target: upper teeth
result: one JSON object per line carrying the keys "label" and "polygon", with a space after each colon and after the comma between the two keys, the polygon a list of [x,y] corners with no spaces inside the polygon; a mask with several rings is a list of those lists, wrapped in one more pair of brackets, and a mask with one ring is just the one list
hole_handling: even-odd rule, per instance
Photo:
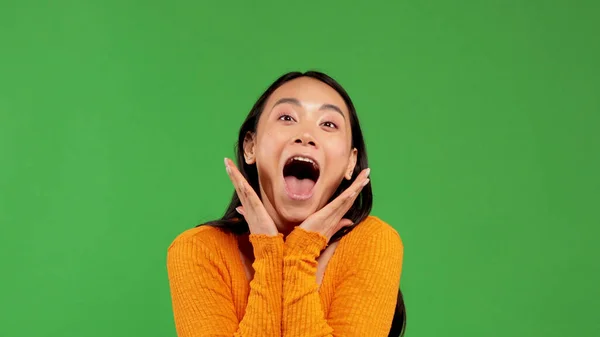
{"label": "upper teeth", "polygon": [[318,166],[316,162],[309,158],[300,156],[296,156],[291,159],[294,160],[295,160],[307,162],[312,164],[315,169],[318,169]]}
{"label": "upper teeth", "polygon": [[314,164],[316,163],[312,160],[312,159],[304,157],[302,157],[296,156],[298,157],[294,157],[291,159],[296,160],[308,162]]}

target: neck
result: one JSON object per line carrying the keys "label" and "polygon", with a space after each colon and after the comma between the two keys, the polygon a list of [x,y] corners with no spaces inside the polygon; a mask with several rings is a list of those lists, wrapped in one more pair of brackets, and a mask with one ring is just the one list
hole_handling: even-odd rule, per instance
{"label": "neck", "polygon": [[294,228],[299,225],[299,224],[287,222],[276,221],[275,223],[279,233],[283,234],[284,238],[288,238],[287,237]]}

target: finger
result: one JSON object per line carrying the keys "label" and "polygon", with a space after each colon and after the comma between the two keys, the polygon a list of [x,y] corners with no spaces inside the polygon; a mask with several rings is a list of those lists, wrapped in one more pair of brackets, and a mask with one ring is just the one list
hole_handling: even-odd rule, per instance
{"label": "finger", "polygon": [[226,170],[231,181],[242,204],[248,203],[247,202],[246,194],[245,190],[242,180],[238,177],[242,175],[241,174],[234,163],[229,159],[225,157],[225,162]]}
{"label": "finger", "polygon": [[370,182],[369,175],[370,177],[370,168],[366,168],[368,169],[364,169],[351,186],[350,189],[353,189],[352,194],[351,192],[352,195],[357,194]]}
{"label": "finger", "polygon": [[241,194],[240,198],[244,200],[243,205],[249,207],[256,208],[261,202],[253,187],[248,183],[246,179],[237,168],[234,171],[234,176],[237,182],[239,190]]}
{"label": "finger", "polygon": [[344,195],[344,197],[351,197],[360,192],[364,186],[366,186],[370,180],[369,178],[370,170],[369,168],[362,170],[353,182],[350,187],[349,187],[340,195]]}
{"label": "finger", "polygon": [[338,205],[336,211],[337,216],[343,216],[352,206],[358,197],[358,196],[360,192],[369,181],[369,179],[368,179],[363,182],[363,183],[358,185],[358,187],[350,186],[354,190],[349,194],[347,194],[347,196],[341,199],[339,206]]}
{"label": "finger", "polygon": [[331,219],[339,219],[334,221],[339,221],[348,211],[352,206],[358,196],[357,192],[354,191],[359,191],[370,181],[367,179],[360,184],[356,182],[347,189],[335,199],[323,208],[321,211],[324,214],[328,214],[327,217],[331,217]]}
{"label": "finger", "polygon": [[226,158],[225,160],[228,172],[233,183],[239,198],[243,205],[250,207],[255,207],[261,203],[260,199],[256,193],[239,170],[231,160]]}
{"label": "finger", "polygon": [[340,229],[344,227],[347,227],[353,225],[353,224],[352,220],[343,218],[345,219],[340,220],[340,222],[338,224],[338,229]]}
{"label": "finger", "polygon": [[350,187],[349,187],[330,203],[331,208],[338,209],[344,213],[348,210],[343,210],[345,205],[349,209],[356,199],[361,190],[371,181],[368,177],[370,173],[370,169],[367,168],[360,173]]}
{"label": "finger", "polygon": [[225,157],[224,161],[227,173],[229,178],[233,185],[235,190],[236,190],[236,193],[240,199],[240,201],[242,201],[243,195],[239,182],[233,170],[237,171],[237,169],[231,160]]}
{"label": "finger", "polygon": [[239,206],[235,209],[240,215],[245,216],[245,212],[243,206]]}

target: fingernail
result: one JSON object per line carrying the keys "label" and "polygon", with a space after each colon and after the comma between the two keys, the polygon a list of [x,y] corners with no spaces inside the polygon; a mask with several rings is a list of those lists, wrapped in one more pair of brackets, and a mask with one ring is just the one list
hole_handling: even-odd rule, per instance
{"label": "fingernail", "polygon": [[371,180],[367,178],[363,183],[362,185],[363,187],[367,185],[370,181]]}
{"label": "fingernail", "polygon": [[226,172],[229,174],[231,174],[231,170],[228,164],[227,158],[225,158],[224,161],[226,169]]}
{"label": "fingernail", "polygon": [[228,166],[228,162],[226,156],[224,159],[224,163],[226,167]]}
{"label": "fingernail", "polygon": [[243,213],[241,211],[241,207],[236,207],[235,209],[239,214],[243,215]]}
{"label": "fingernail", "polygon": [[366,171],[366,177],[369,177],[371,169],[369,168],[367,168]]}

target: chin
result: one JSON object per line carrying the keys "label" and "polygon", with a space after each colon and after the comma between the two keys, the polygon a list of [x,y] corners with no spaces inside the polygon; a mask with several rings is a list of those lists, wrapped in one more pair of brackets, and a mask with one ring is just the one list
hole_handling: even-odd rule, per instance
{"label": "chin", "polygon": [[315,213],[315,208],[307,205],[303,206],[298,205],[294,206],[289,205],[279,212],[281,216],[284,221],[291,224],[299,224],[306,220],[310,216]]}
{"label": "chin", "polygon": [[291,224],[297,225],[301,223],[318,211],[326,204],[327,200],[326,196],[330,194],[322,190],[322,186],[318,186],[310,198],[303,200],[297,200],[284,191],[283,185],[278,196],[279,202],[277,202],[278,208],[278,213],[282,221]]}

